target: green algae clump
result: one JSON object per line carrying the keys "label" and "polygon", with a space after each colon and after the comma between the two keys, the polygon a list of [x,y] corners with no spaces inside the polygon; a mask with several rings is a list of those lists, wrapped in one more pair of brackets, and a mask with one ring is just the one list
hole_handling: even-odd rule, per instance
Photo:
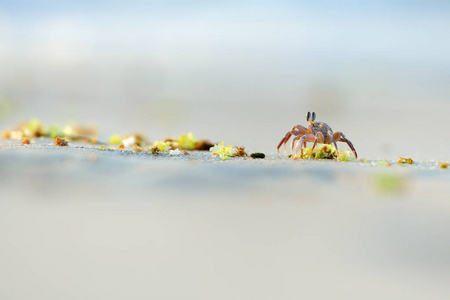
{"label": "green algae clump", "polygon": [[338,158],[336,148],[332,145],[325,144],[325,145],[316,146],[316,147],[313,151],[311,147],[302,148],[300,155],[293,155],[289,157],[295,160],[302,159],[309,159],[309,158],[318,160],[327,159],[336,159],[341,161],[351,162],[357,160],[353,156],[352,152],[348,150],[339,150],[339,156]]}

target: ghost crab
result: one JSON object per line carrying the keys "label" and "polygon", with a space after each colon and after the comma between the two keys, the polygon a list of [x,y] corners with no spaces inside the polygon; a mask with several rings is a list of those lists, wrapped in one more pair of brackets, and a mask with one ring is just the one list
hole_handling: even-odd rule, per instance
{"label": "ghost crab", "polygon": [[342,132],[333,132],[330,126],[323,122],[315,121],[316,117],[315,112],[308,112],[306,118],[309,123],[308,129],[300,125],[294,126],[285,136],[280,142],[277,148],[277,151],[280,156],[279,148],[283,145],[287,156],[286,145],[291,136],[296,136],[292,139],[291,146],[291,152],[294,153],[294,145],[296,154],[298,146],[300,145],[299,153],[301,153],[302,148],[306,147],[306,143],[310,142],[314,143],[311,152],[312,153],[318,143],[327,144],[334,144],[339,160],[339,151],[336,142],[346,142],[357,159],[357,156],[356,150],[350,140],[348,140]]}

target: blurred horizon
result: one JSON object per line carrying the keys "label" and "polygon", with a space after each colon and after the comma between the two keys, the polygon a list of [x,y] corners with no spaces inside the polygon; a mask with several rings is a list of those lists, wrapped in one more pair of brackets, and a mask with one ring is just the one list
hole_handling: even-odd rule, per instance
{"label": "blurred horizon", "polygon": [[[450,109],[450,30],[450,4],[443,1],[367,1],[362,4],[355,1],[343,1],[337,5],[330,1],[285,1],[179,2],[133,2],[7,1],[0,4],[0,109],[0,127],[13,126],[18,122],[36,117],[48,124],[95,123],[103,134],[142,132],[153,140],[190,131],[198,137],[235,144],[241,144],[260,151],[273,152],[280,139],[295,124],[306,124],[305,115],[307,111],[316,111],[319,120],[326,122],[336,131],[343,131],[354,144],[362,156],[376,159],[410,155],[418,159],[448,159],[443,133],[435,128],[448,128],[450,121],[446,117]],[[419,142],[425,135],[427,142]]]}

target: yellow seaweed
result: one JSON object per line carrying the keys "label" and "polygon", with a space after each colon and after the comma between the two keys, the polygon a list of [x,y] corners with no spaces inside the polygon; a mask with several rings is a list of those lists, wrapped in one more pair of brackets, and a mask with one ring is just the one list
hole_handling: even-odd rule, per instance
{"label": "yellow seaweed", "polygon": [[223,160],[227,160],[235,153],[236,149],[232,148],[234,147],[230,145],[225,146],[223,140],[222,142],[217,144],[210,148],[210,152],[211,151],[213,156],[216,155],[217,155]]}
{"label": "yellow seaweed", "polygon": [[397,164],[411,164],[409,165],[414,164],[416,163],[410,158],[407,158],[399,157],[399,161],[398,159]]}
{"label": "yellow seaweed", "polygon": [[327,159],[337,159],[341,161],[345,161],[350,162],[355,161],[355,159],[352,152],[348,150],[339,150],[339,157],[337,157],[335,146],[326,144],[324,145],[318,145],[312,152],[312,147],[302,148],[301,153],[298,155],[296,154],[289,157],[295,160],[302,159],[309,159],[309,158],[318,160]]}

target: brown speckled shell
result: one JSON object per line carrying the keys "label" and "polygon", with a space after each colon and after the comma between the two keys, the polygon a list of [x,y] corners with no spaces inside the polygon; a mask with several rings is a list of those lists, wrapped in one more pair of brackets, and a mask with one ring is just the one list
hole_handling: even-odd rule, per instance
{"label": "brown speckled shell", "polygon": [[323,134],[325,142],[327,141],[328,135],[328,130],[332,135],[333,133],[333,132],[330,126],[323,122],[313,122],[312,124],[311,122],[308,128],[308,132],[313,135],[315,135],[319,132],[321,132]]}

